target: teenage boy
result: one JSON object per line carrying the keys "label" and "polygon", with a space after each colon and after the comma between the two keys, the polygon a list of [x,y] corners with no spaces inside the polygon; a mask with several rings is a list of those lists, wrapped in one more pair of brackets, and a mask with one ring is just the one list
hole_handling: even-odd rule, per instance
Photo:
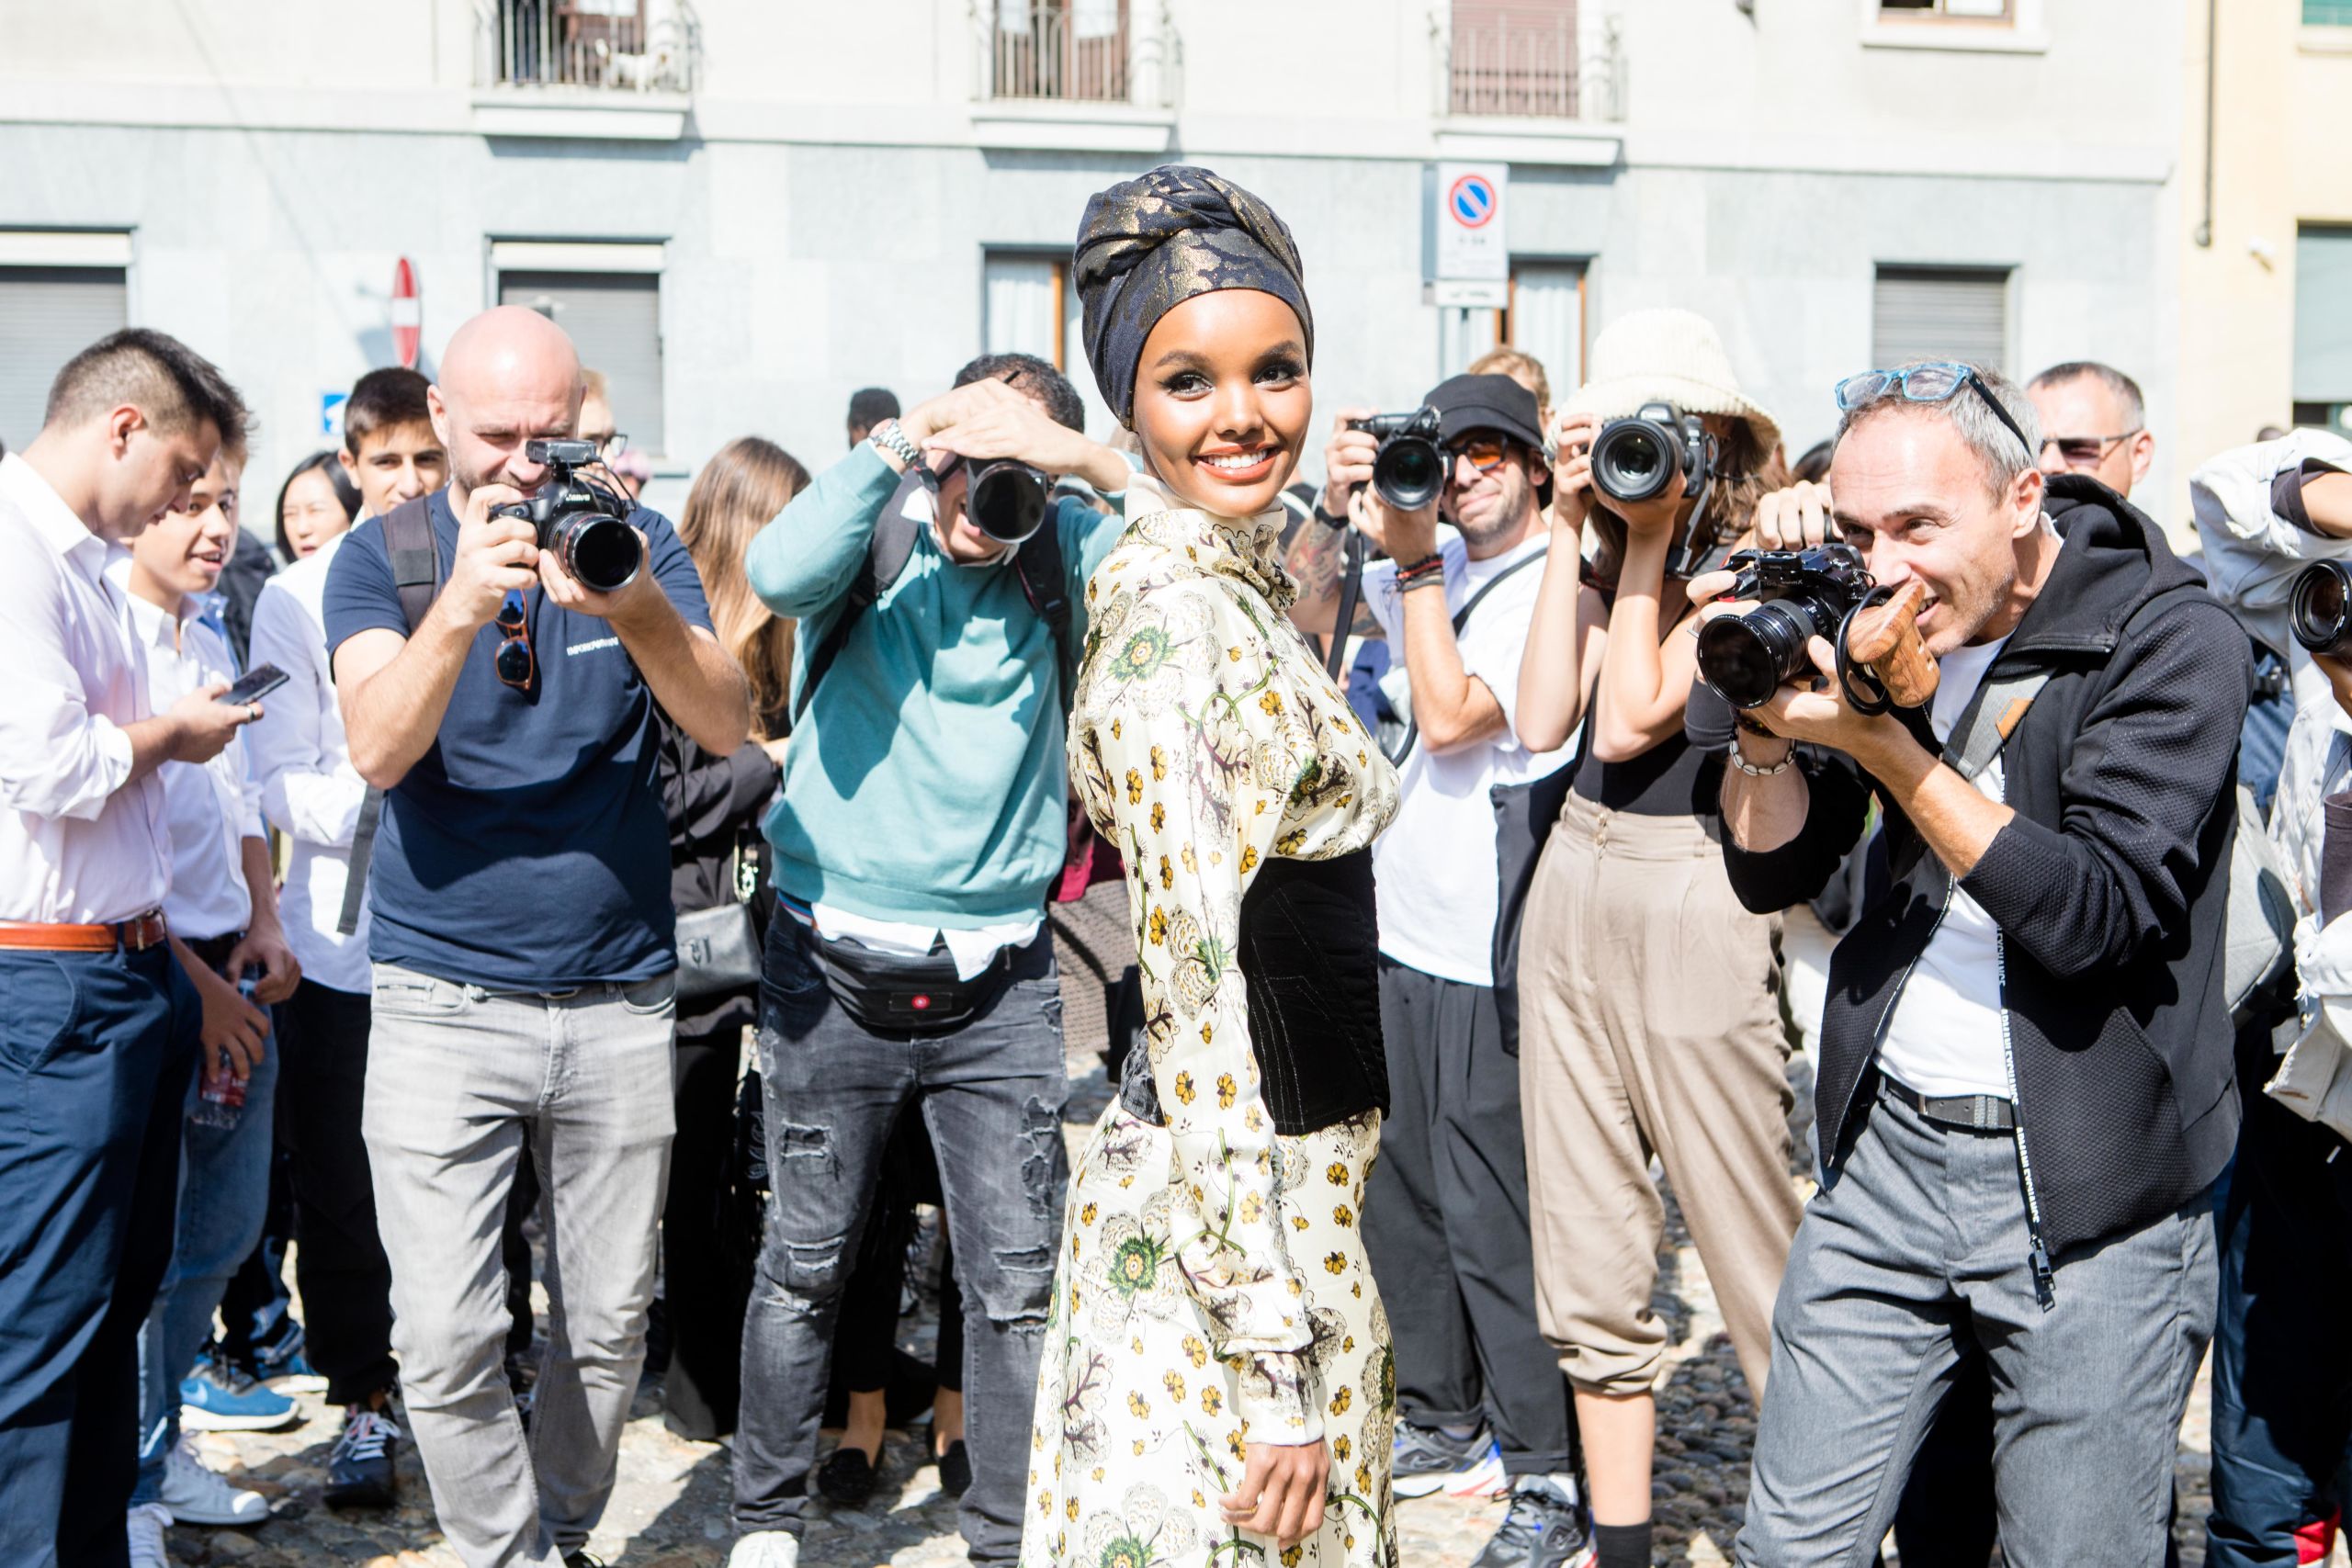
{"label": "teenage boy", "polygon": [[[210,1427],[258,1430],[297,1419],[290,1403],[265,1389],[267,1409],[247,1412],[243,1392],[212,1372],[189,1376],[229,1281],[261,1234],[268,1193],[277,1056],[267,1046],[268,1006],[290,995],[300,972],[279,928],[270,852],[242,737],[202,765],[169,764],[159,771],[171,868],[163,910],[203,1005],[202,1060],[185,1103],[173,1261],[146,1319],[141,1348],[140,1474],[128,1517],[133,1562],[160,1562],[165,1523],[253,1526],[267,1516],[266,1501],[204,1467],[181,1432],[182,1401],[210,1410]],[[242,453],[224,443],[184,508],[166,513],[107,568],[107,581],[127,592],[131,633],[144,657],[151,704],[157,710],[234,677],[235,664],[210,613],[234,536]],[[236,983],[249,973],[254,981],[248,1002]]]}
{"label": "teenage boy", "polygon": [[[347,535],[337,535],[271,581],[255,606],[252,656],[288,674],[248,739],[265,814],[292,845],[282,902],[288,941],[303,969],[301,983],[277,1013],[298,1280],[304,1303],[307,1359],[343,1413],[340,1434],[330,1450],[323,1500],[331,1507],[390,1507],[397,1499],[393,1445],[402,1436],[390,1411],[397,1374],[391,1347],[390,1272],[379,1230],[361,1117],[370,1023],[368,908],[360,899],[351,931],[342,930],[352,846],[368,786],[351,765],[326,648],[322,604],[329,570]],[[362,376],[345,404],[344,468],[362,491],[364,516],[380,516],[446,484],[448,459],[431,422],[425,377],[394,367]]]}
{"label": "teenage boy", "polygon": [[397,504],[432,493],[448,481],[448,458],[440,438],[435,434],[427,404],[428,381],[420,372],[403,367],[386,367],[365,374],[355,385],[344,411],[344,449],[339,456],[345,471],[362,492],[361,518],[383,515]]}
{"label": "teenage boy", "polygon": [[170,880],[161,766],[209,761],[253,715],[215,700],[227,688],[216,682],[156,712],[122,592],[104,578],[105,562],[166,510],[184,506],[221,444],[243,437],[245,406],[215,367],[168,335],[135,328],[104,338],[69,362],[51,386],[42,431],[25,452],[0,459],[0,987],[9,1002],[0,1027],[10,1112],[0,1121],[0,1562],[27,1568],[123,1561],[123,1518],[136,1474],[137,1336],[172,1256],[180,1126],[198,1033],[199,998],[167,945],[163,904]]}

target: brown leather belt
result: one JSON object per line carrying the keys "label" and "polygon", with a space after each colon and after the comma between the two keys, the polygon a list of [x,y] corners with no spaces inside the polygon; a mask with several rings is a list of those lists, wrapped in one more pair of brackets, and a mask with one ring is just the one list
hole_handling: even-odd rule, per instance
{"label": "brown leather belt", "polygon": [[115,924],[54,924],[0,920],[0,950],[62,952],[141,952],[164,943],[168,933],[164,915],[159,908]]}

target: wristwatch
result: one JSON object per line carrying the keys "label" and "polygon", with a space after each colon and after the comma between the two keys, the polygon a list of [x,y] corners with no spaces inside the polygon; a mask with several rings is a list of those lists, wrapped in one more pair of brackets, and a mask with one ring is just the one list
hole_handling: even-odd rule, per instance
{"label": "wristwatch", "polygon": [[1335,515],[1327,511],[1318,493],[1312,506],[1312,516],[1317,524],[1328,530],[1338,531],[1345,530],[1349,525],[1349,518],[1344,515]]}
{"label": "wristwatch", "polygon": [[869,433],[868,441],[879,450],[898,457],[908,470],[929,472],[921,453],[905,435],[897,420],[893,418],[883,421]]}

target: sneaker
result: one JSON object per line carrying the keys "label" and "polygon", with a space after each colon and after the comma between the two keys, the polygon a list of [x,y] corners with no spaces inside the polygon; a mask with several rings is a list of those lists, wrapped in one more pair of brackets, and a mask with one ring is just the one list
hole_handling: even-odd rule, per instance
{"label": "sneaker", "polygon": [[159,1500],[175,1524],[249,1527],[262,1523],[268,1517],[268,1502],[260,1494],[237,1487],[201,1462],[189,1438],[184,1435],[167,1453]]}
{"label": "sneaker", "polygon": [[172,1522],[171,1513],[161,1504],[150,1503],[128,1508],[126,1524],[129,1568],[171,1568],[166,1549],[164,1530]]}
{"label": "sneaker", "polygon": [[1396,1423],[1393,1451],[1393,1492],[1399,1497],[1419,1497],[1443,1491],[1456,1496],[1489,1495],[1498,1493],[1505,1484],[1498,1449],[1484,1426],[1470,1437],[1457,1438],[1440,1429],[1419,1426],[1399,1418]]}
{"label": "sneaker", "polygon": [[258,1358],[254,1372],[261,1381],[278,1392],[289,1394],[323,1393],[329,1386],[328,1380],[307,1361],[304,1335],[297,1328],[275,1352],[266,1352]]}
{"label": "sneaker", "polygon": [[322,1498],[329,1508],[387,1509],[397,1502],[397,1483],[392,1446],[402,1435],[400,1427],[383,1412],[361,1404],[346,1408],[344,1427],[330,1450],[327,1466],[328,1481]]}
{"label": "sneaker", "polygon": [[727,1568],[797,1568],[799,1539],[786,1531],[759,1531],[741,1536],[736,1540],[727,1561]]}
{"label": "sneaker", "polygon": [[852,1508],[863,1507],[872,1497],[878,1479],[875,1467],[862,1450],[844,1444],[838,1446],[819,1471],[816,1480],[818,1491],[831,1502]]}
{"label": "sneaker", "polygon": [[1503,1521],[1480,1554],[1474,1561],[1471,1568],[1590,1568],[1597,1559],[1581,1507],[1545,1477],[1523,1477],[1511,1490],[1510,1506]]}
{"label": "sneaker", "polygon": [[277,1431],[297,1425],[302,1417],[295,1401],[265,1386],[242,1368],[215,1362],[203,1365],[180,1383],[182,1427],[200,1431]]}
{"label": "sneaker", "polygon": [[946,1450],[939,1455],[936,1461],[941,1489],[948,1497],[960,1498],[968,1490],[973,1479],[972,1466],[965,1439],[958,1438],[951,1442]]}

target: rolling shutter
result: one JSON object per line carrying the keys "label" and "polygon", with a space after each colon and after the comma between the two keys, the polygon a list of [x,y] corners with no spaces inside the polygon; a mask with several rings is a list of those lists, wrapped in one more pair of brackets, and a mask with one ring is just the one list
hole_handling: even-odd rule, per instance
{"label": "rolling shutter", "polygon": [[1873,300],[1872,367],[1891,368],[1916,358],[1955,360],[2007,373],[2008,273],[1999,270],[1882,266],[1877,271]]}
{"label": "rolling shutter", "polygon": [[571,336],[583,367],[599,371],[607,378],[616,430],[639,451],[656,456],[667,456],[659,274],[507,270],[500,273],[499,303],[521,305],[547,314]]}
{"label": "rolling shutter", "polygon": [[11,450],[22,450],[41,428],[49,389],[58,371],[79,351],[127,324],[127,288],[125,268],[0,265],[0,440]]}

